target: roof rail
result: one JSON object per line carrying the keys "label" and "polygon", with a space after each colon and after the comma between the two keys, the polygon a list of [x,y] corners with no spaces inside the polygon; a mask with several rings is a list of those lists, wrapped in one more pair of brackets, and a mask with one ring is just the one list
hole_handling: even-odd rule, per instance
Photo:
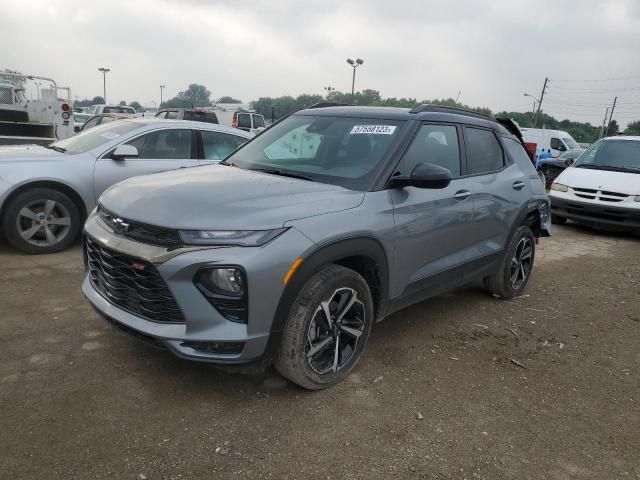
{"label": "roof rail", "polygon": [[330,107],[341,106],[351,106],[348,104],[336,102],[319,102],[306,107],[303,109],[313,109]]}
{"label": "roof rail", "polygon": [[490,115],[486,115],[478,112],[462,108],[456,107],[435,105],[431,104],[423,104],[417,106],[412,109],[409,113],[414,114],[428,112],[449,113],[462,115],[485,119],[495,121],[494,117]]}

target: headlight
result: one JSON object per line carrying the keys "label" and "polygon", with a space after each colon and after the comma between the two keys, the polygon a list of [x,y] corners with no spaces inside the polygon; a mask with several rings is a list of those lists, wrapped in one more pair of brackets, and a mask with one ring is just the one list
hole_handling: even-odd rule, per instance
{"label": "headlight", "polygon": [[553,182],[551,186],[551,190],[554,190],[562,192],[566,192],[568,191],[568,187],[565,185]]}
{"label": "headlight", "polygon": [[238,268],[226,267],[220,268],[211,268],[202,271],[199,279],[203,286],[211,293],[216,294],[236,296],[240,297],[244,295],[245,285],[243,272]]}
{"label": "headlight", "polygon": [[285,228],[270,230],[235,231],[211,230],[183,230],[179,232],[182,240],[186,245],[238,246],[251,247],[263,245],[277,237],[288,229]]}

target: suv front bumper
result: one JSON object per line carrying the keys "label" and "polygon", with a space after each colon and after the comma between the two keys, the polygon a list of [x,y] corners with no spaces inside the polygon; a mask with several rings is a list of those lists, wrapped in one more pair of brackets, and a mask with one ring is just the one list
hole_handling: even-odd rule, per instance
{"label": "suv front bumper", "polygon": [[[112,250],[153,264],[173,295],[184,317],[184,323],[163,323],[149,320],[124,309],[110,300],[95,286],[87,272],[82,285],[83,293],[100,315],[121,330],[156,346],[165,348],[182,358],[198,361],[228,365],[246,364],[262,359],[265,355],[272,329],[273,320],[284,288],[283,279],[292,262],[314,244],[309,239],[293,228],[284,233],[281,237],[262,247],[221,247],[187,248],[170,251],[163,248],[139,243],[116,235],[106,227],[96,215],[91,214],[85,226],[85,234],[95,242]],[[195,275],[203,268],[217,265],[237,265],[245,270],[247,277],[248,305],[248,323],[234,322],[223,317],[198,289],[194,282]]]}

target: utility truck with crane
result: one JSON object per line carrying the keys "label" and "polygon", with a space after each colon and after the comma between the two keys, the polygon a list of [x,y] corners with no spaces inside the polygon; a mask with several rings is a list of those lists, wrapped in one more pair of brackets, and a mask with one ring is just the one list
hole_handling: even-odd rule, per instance
{"label": "utility truck with crane", "polygon": [[[8,70],[0,71],[0,145],[31,144],[45,144],[58,140],[68,138],[74,134],[74,125],[70,89],[66,87],[59,87],[53,79],[45,77],[32,75],[24,75],[18,72]],[[27,91],[30,82],[34,82],[37,89],[37,99],[28,98]]]}

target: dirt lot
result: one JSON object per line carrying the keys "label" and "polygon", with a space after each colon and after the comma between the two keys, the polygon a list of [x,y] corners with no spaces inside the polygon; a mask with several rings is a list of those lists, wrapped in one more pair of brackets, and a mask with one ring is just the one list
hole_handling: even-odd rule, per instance
{"label": "dirt lot", "polygon": [[328,478],[585,479],[640,478],[640,241],[628,236],[603,234],[568,225],[539,247],[536,269],[525,296],[506,302],[489,297],[476,285],[410,308],[377,325],[364,358],[346,382],[330,390],[312,393],[300,390],[270,371],[260,376],[233,375],[177,359],[115,332],[93,313],[78,288],[83,274],[80,247],[58,255],[33,257],[21,255],[0,243],[0,479],[55,479]]}

